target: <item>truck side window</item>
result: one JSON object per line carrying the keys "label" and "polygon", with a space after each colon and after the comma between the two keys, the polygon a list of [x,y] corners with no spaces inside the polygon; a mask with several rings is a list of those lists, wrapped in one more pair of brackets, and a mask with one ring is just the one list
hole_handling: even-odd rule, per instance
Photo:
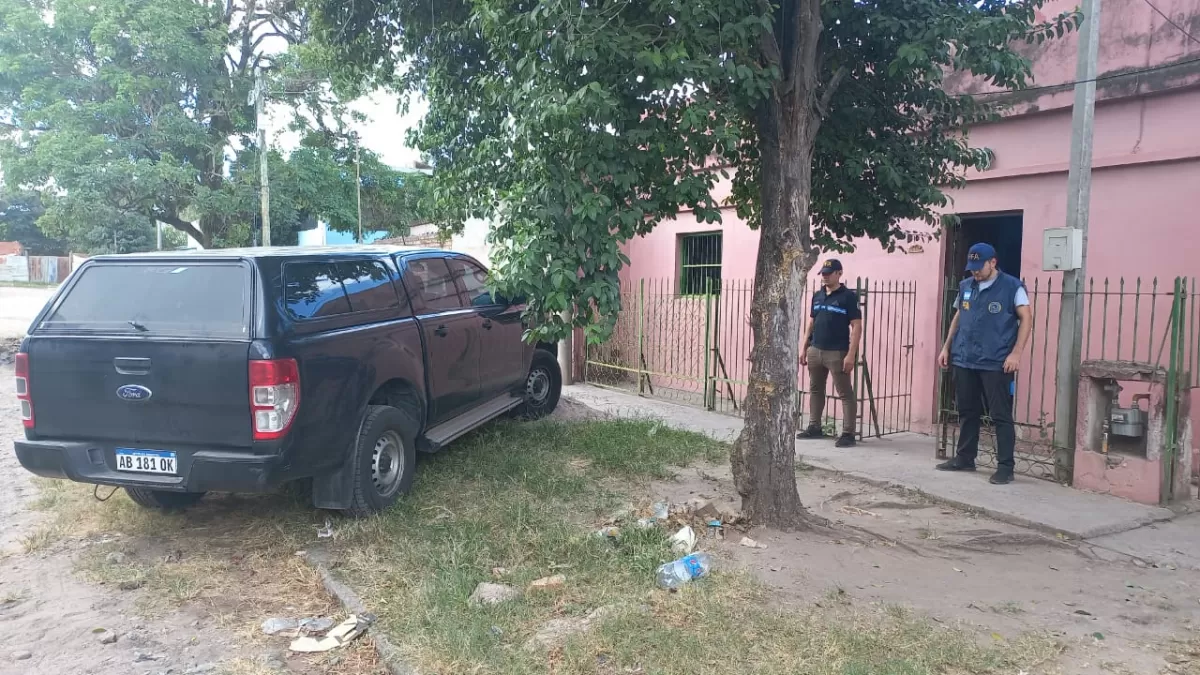
{"label": "truck side window", "polygon": [[457,288],[444,259],[438,258],[425,258],[407,261],[407,270],[405,276],[406,286],[418,295],[427,311],[434,312],[458,309],[464,306],[460,299]]}
{"label": "truck side window", "polygon": [[371,260],[340,261],[336,265],[340,279],[349,298],[351,311],[358,312],[387,309],[399,306],[400,300],[397,295],[387,268],[378,261]]}
{"label": "truck side window", "polygon": [[284,268],[285,300],[289,314],[295,319],[314,319],[348,313],[350,309],[350,304],[342,284],[331,272],[331,266],[324,262],[287,263]]}
{"label": "truck side window", "polygon": [[487,277],[487,272],[478,266],[461,259],[452,258],[447,260],[456,281],[466,296],[467,304],[474,307],[488,306],[494,304],[491,294],[486,287]]}

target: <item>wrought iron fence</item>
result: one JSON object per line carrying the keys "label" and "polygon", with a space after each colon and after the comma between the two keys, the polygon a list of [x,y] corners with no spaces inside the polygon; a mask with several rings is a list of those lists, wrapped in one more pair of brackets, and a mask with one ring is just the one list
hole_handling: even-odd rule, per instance
{"label": "wrought iron fence", "polygon": [[[681,293],[673,279],[624,282],[621,288],[622,311],[609,341],[588,347],[584,368],[585,381],[735,415],[740,415],[750,369],[749,357],[754,343],[749,319],[754,280],[722,280],[719,284],[707,283],[703,294]],[[877,436],[909,430],[912,405],[913,352],[915,333],[916,286],[914,282],[857,280],[849,285],[856,290],[863,315],[863,334],[855,376],[859,436]],[[844,414],[839,396],[829,395],[821,425],[834,428],[841,423]],[[797,364],[800,417],[807,424],[808,371]],[[804,306],[819,287],[819,281],[807,286]],[[806,311],[801,330],[809,319]]]}
{"label": "wrought iron fence", "polygon": [[[1185,389],[1200,387],[1196,366],[1200,358],[1200,326],[1196,312],[1195,279],[1094,278],[1065,290],[1060,279],[1051,276],[1025,279],[1034,323],[1015,381],[1014,420],[1017,427],[1017,472],[1067,483],[1070,479],[1069,452],[1055,452],[1054,439],[1058,353],[1057,336],[1062,301],[1073,302],[1077,293],[1082,295],[1083,317],[1082,360],[1118,360],[1146,363],[1177,374],[1179,387]],[[957,443],[958,421],[952,378],[945,372],[940,380],[938,396],[941,423],[937,448],[938,457],[953,455]],[[995,466],[995,436],[986,420],[981,436],[979,461],[982,466]],[[943,301],[943,328],[940,336],[946,335],[958,284],[956,279],[947,279]]]}

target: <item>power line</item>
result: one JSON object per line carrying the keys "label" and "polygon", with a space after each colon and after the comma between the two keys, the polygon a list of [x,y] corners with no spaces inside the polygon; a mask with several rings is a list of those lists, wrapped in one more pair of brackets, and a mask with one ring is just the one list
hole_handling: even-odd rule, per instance
{"label": "power line", "polygon": [[1192,41],[1200,45],[1200,38],[1197,38],[1163,12],[1149,0],[1143,0],[1151,9]]}
{"label": "power line", "polygon": [[1090,79],[1070,81],[1057,84],[1006,90],[998,90],[974,93],[970,96],[983,96],[1013,94],[1052,89],[1060,89],[1090,82],[1098,82],[1144,74],[1200,62],[1200,57],[1138,69],[1101,75]]}

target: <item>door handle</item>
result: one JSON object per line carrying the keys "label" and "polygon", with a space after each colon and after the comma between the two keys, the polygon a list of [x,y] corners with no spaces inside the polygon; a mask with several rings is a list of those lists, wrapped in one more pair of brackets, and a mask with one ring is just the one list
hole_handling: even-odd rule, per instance
{"label": "door handle", "polygon": [[444,325],[440,325],[434,330],[434,334],[440,337],[447,337],[448,333],[447,327]]}
{"label": "door handle", "polygon": [[113,360],[114,369],[118,374],[127,375],[146,375],[150,373],[151,367],[151,359],[144,358],[118,357]]}
{"label": "door handle", "polygon": [[489,319],[485,319],[483,323],[482,322],[482,327],[487,330],[491,329],[493,325],[492,321]]}

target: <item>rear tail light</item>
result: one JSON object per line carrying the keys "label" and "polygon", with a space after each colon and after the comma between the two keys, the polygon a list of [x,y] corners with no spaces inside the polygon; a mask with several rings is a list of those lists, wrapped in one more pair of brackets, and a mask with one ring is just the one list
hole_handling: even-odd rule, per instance
{"label": "rear tail light", "polygon": [[19,403],[20,417],[25,428],[34,428],[34,416],[30,390],[29,363],[28,353],[18,353],[15,357],[15,380],[16,392]]}
{"label": "rear tail light", "polygon": [[293,358],[273,360],[253,360],[249,362],[250,403],[253,422],[253,436],[255,440],[270,440],[282,438],[288,431],[294,419],[299,405],[300,387],[298,364]]}

